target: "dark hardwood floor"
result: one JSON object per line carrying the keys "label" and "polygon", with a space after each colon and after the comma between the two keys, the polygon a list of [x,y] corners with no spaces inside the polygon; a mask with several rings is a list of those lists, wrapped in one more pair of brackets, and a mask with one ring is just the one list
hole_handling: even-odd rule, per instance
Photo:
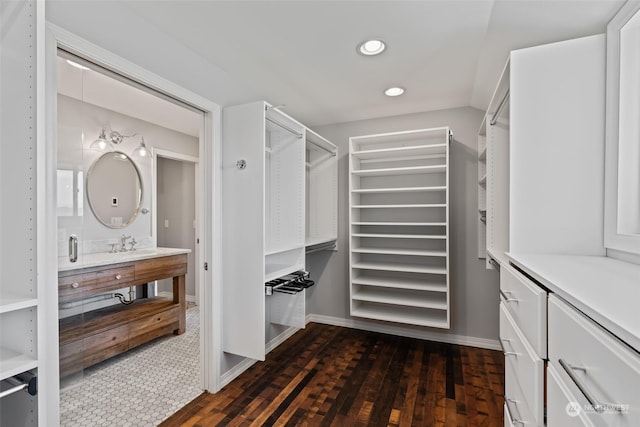
{"label": "dark hardwood floor", "polygon": [[160,426],[447,426],[503,426],[504,358],[501,352],[463,346],[444,344],[332,326],[311,323],[268,355],[266,361],[257,363],[215,395],[204,393],[164,422]]}

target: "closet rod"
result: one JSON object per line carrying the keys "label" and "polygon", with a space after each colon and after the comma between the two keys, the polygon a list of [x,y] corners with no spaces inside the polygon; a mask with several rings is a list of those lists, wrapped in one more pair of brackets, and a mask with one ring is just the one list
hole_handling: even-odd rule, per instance
{"label": "closet rod", "polygon": [[293,134],[298,138],[303,138],[303,135],[295,130],[286,125],[283,124],[275,120],[268,117],[266,117],[266,120],[288,131]]}
{"label": "closet rod", "polygon": [[31,373],[27,372],[15,376],[4,380],[14,386],[4,391],[0,392],[0,399],[20,391],[25,390],[32,396],[37,394],[37,376]]}
{"label": "closet rod", "polygon": [[492,126],[496,124],[498,117],[502,109],[506,104],[506,102],[510,95],[510,90],[507,90],[503,98],[498,106],[489,123]]}
{"label": "closet rod", "polygon": [[335,151],[328,148],[312,141],[308,139],[305,141],[317,147],[326,151],[331,154],[331,156],[335,157],[336,156],[336,152]]}
{"label": "closet rod", "polygon": [[330,242],[331,243],[319,245],[314,247],[311,247],[304,252],[308,254],[321,251],[330,250],[335,250],[337,246],[336,247],[336,243]]}

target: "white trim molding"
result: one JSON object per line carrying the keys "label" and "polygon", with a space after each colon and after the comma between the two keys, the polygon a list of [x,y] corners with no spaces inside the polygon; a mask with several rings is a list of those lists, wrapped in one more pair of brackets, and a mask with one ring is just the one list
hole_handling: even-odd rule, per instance
{"label": "white trim molding", "polygon": [[438,333],[429,331],[410,330],[406,328],[392,325],[382,324],[360,320],[340,318],[313,314],[306,315],[306,323],[312,322],[324,324],[387,334],[438,342],[494,350],[501,350],[500,341],[483,338]]}

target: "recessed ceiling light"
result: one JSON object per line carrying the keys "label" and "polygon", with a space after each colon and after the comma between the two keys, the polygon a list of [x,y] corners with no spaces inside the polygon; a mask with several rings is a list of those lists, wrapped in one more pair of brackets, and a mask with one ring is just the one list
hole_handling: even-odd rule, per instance
{"label": "recessed ceiling light", "polygon": [[405,89],[400,87],[391,87],[384,91],[385,95],[392,97],[398,96],[402,95],[405,91]]}
{"label": "recessed ceiling light", "polygon": [[360,54],[367,56],[372,56],[380,54],[384,51],[386,47],[385,43],[381,40],[375,39],[370,39],[372,40],[367,40],[363,42],[358,45],[357,50]]}
{"label": "recessed ceiling light", "polygon": [[66,62],[70,65],[76,68],[83,70],[90,70],[88,67],[84,66],[72,61],[67,59]]}

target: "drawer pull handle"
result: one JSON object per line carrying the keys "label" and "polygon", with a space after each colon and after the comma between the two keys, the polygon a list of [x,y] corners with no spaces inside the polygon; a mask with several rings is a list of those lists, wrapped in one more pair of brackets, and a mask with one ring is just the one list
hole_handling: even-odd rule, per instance
{"label": "drawer pull handle", "polygon": [[607,410],[613,409],[619,412],[623,412],[623,405],[612,403],[600,403],[597,399],[582,381],[581,379],[577,377],[574,371],[578,370],[586,373],[586,368],[578,366],[574,366],[559,358],[559,363],[584,396],[595,411],[601,413]]}
{"label": "drawer pull handle", "polygon": [[505,399],[505,405],[507,410],[507,414],[510,420],[511,420],[511,424],[519,424],[524,426],[525,422],[519,419],[513,417],[513,414],[510,405],[511,402],[515,406],[517,406],[517,401],[513,399],[507,399],[509,398]]}
{"label": "drawer pull handle", "polygon": [[75,282],[71,284],[72,288],[77,288],[79,287],[79,283],[77,282]]}
{"label": "drawer pull handle", "polygon": [[500,343],[502,350],[502,351],[505,356],[517,356],[518,354],[518,353],[511,351],[512,352],[507,352],[505,349],[504,343],[506,342],[510,342],[510,339],[506,339],[500,338]]}
{"label": "drawer pull handle", "polygon": [[500,290],[500,293],[505,302],[518,302],[521,300],[509,297],[507,296],[513,293],[510,291],[506,291]]}
{"label": "drawer pull handle", "polygon": [[116,280],[120,280],[122,277],[122,275],[120,274],[116,274],[115,277]]}

